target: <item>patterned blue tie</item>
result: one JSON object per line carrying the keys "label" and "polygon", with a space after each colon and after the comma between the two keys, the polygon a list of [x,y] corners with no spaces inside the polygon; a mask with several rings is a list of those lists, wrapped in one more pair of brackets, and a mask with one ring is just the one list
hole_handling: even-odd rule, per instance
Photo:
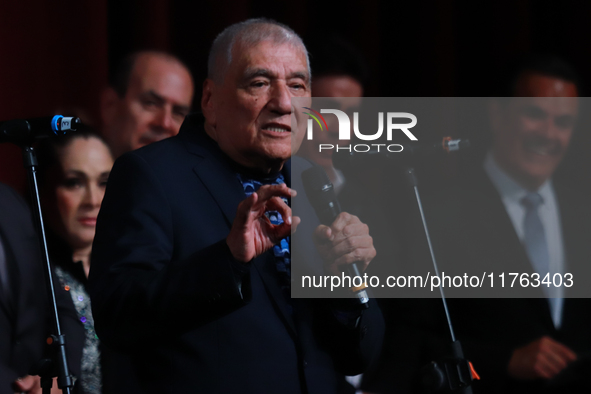
{"label": "patterned blue tie", "polygon": [[[543,225],[538,212],[538,208],[543,202],[542,196],[538,193],[534,192],[530,192],[521,201],[526,209],[526,213],[524,221],[524,244],[528,256],[532,265],[536,272],[540,274],[540,282],[549,273],[549,279],[552,284],[555,272],[551,271],[549,254],[547,241]],[[553,321],[557,329],[560,325],[563,299],[559,297],[559,293],[554,286],[541,285],[548,299]]]}
{"label": "patterned blue tie", "polygon": [[[289,295],[291,272],[290,249],[290,238],[289,236],[279,241],[281,242],[273,247],[273,251],[275,258],[276,268],[280,275],[282,285]],[[258,190],[263,185],[277,185],[285,183],[282,175],[280,174],[275,178],[262,180],[250,179],[240,174],[237,174],[238,178],[242,184],[247,197]],[[276,211],[267,211],[265,214],[273,225],[278,225],[283,223],[282,215]],[[286,198],[282,197],[285,203],[289,205],[289,201]]]}

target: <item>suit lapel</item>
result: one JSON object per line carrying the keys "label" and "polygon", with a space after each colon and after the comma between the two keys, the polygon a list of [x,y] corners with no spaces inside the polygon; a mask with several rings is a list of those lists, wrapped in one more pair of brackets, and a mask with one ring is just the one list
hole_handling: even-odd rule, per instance
{"label": "suit lapel", "polygon": [[[518,236],[500,195],[487,175],[483,170],[483,174],[478,179],[484,198],[491,200],[485,205],[491,208],[487,217],[490,228],[495,229],[496,242],[498,243],[497,248],[501,248],[505,256],[510,256],[515,265],[511,267],[512,272],[532,272],[533,268],[530,262],[526,252]],[[507,231],[501,231],[501,229],[507,229]]]}
{"label": "suit lapel", "polygon": [[[6,294],[6,289],[0,287],[0,310],[3,310],[6,315],[8,316],[12,315],[13,311],[11,307],[11,303]],[[10,259],[8,247],[8,240],[4,237],[5,231],[0,224],[0,240],[3,244],[6,257],[6,268],[8,272],[10,262],[9,259]],[[9,281],[13,282],[10,277]],[[11,284],[14,286],[14,283]]]}
{"label": "suit lapel", "polygon": [[198,164],[193,167],[194,171],[214,199],[226,218],[230,227],[233,222],[235,217],[237,208],[240,202],[245,199],[244,191],[238,180],[236,174],[226,171],[220,171],[215,169],[219,167],[220,163],[214,161],[209,158],[203,158]]}
{"label": "suit lapel", "polygon": [[[562,233],[565,259],[565,272],[572,273],[574,278],[591,278],[591,266],[587,263],[591,254],[591,246],[589,246],[589,238],[591,234],[591,223],[587,220],[591,216],[591,212],[586,201],[576,193],[555,184],[555,191],[558,202]],[[580,320],[587,314],[586,303],[581,299],[572,298],[587,298],[588,288],[577,288],[575,280],[575,286],[566,290],[566,297],[564,301],[561,331],[580,324]],[[583,283],[580,279],[577,283]]]}
{"label": "suit lapel", "polygon": [[[492,211],[498,213],[493,216],[498,220],[491,225],[498,229],[512,229],[500,235],[502,239],[499,243],[505,251],[505,256],[511,256],[515,263],[511,268],[511,272],[524,273],[533,273],[533,269],[526,252],[514,229],[513,224],[498,193],[492,184],[490,186],[493,190],[489,191],[491,196],[495,196],[495,209]],[[525,299],[533,315],[538,317],[544,326],[551,330],[554,330],[554,324],[552,320],[548,301],[542,293],[541,287],[537,289],[531,288],[532,291],[538,293],[538,298],[533,298]]]}
{"label": "suit lapel", "polygon": [[[586,278],[591,277],[591,267],[588,263],[587,259],[591,254],[591,248],[589,245],[589,238],[591,235],[591,225],[587,220],[591,215],[591,211],[587,208],[587,202],[582,199],[577,198],[576,193],[571,193],[563,188],[556,186],[555,190],[558,202],[562,233],[563,237],[563,244],[565,259],[565,272],[569,272],[573,274],[573,278]],[[578,289],[575,281],[575,287],[567,289],[569,297],[584,297],[588,293],[587,289]],[[586,213],[581,211],[587,209]]]}
{"label": "suit lapel", "polygon": [[[512,272],[525,273],[533,272],[533,267],[521,242],[515,231],[513,224],[507,212],[500,196],[485,172],[477,178],[484,196],[490,196],[491,200],[490,202],[491,212],[490,219],[492,228],[501,229],[510,229],[510,231],[498,232],[502,240],[496,241],[503,247],[506,256],[512,256],[516,266],[512,267]],[[541,288],[538,288],[539,298],[530,298],[525,300],[534,314],[540,318],[542,323],[551,330],[555,330],[551,315],[548,300],[543,296]]]}
{"label": "suit lapel", "polygon": [[282,173],[284,177],[285,182],[288,187],[291,187],[292,183],[291,182],[291,159],[284,164],[284,169],[283,167]]}
{"label": "suit lapel", "polygon": [[184,124],[179,135],[188,151],[194,155],[193,170],[197,176],[204,185],[224,215],[229,225],[233,223],[238,205],[245,197],[244,191],[238,180],[236,173],[229,162],[229,160],[223,153],[216,144],[205,132],[202,125],[197,123],[202,119],[194,115],[187,117],[186,121],[190,127]]}

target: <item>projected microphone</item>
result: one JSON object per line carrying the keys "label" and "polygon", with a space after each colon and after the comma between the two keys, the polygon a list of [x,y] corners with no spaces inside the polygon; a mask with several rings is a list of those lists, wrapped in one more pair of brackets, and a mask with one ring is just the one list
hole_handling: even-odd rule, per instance
{"label": "projected microphone", "polygon": [[466,139],[453,139],[450,137],[444,137],[441,141],[428,144],[422,144],[410,142],[401,144],[377,144],[367,145],[367,150],[360,151],[339,149],[334,151],[332,158],[334,167],[343,170],[347,170],[353,165],[358,165],[367,161],[379,159],[407,164],[413,164],[421,160],[426,157],[439,153],[449,153],[469,148],[471,145],[470,141]]}
{"label": "projected microphone", "polygon": [[79,118],[73,117],[65,117],[61,115],[56,115],[52,117],[47,117],[24,119],[5,121],[0,124],[0,143],[7,142],[11,142],[20,145],[32,143],[35,139],[40,138],[63,135],[70,131],[76,131],[82,124]]}
{"label": "projected microphone", "polygon": [[[332,224],[341,211],[333,186],[323,169],[319,165],[306,170],[302,174],[302,179],[305,191],[311,204],[313,207],[321,223],[328,226]],[[357,287],[352,287],[351,290],[356,296],[357,302],[360,307],[364,309],[369,307],[368,303],[369,299],[366,289],[367,286],[361,280],[361,285]],[[347,266],[347,274],[352,277],[361,277],[360,262],[355,262]]]}

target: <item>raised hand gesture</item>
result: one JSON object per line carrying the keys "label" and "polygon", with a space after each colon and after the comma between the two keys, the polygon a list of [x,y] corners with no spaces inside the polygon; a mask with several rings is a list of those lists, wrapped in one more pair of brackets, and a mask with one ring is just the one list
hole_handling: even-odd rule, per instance
{"label": "raised hand gesture", "polygon": [[[237,260],[246,263],[270,249],[282,239],[288,236],[294,231],[301,220],[297,217],[292,217],[292,210],[280,197],[290,198],[297,194],[283,183],[278,185],[264,185],[239,204],[231,230],[226,240],[232,254]],[[266,211],[277,211],[283,217],[283,224],[273,225],[265,215]]]}

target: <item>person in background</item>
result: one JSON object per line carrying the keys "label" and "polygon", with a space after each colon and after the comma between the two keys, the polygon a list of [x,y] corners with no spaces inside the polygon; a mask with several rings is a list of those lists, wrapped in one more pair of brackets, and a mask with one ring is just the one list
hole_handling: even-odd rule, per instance
{"label": "person in background", "polygon": [[[585,199],[556,180],[553,175],[567,152],[579,115],[581,87],[579,77],[570,65],[555,56],[534,55],[521,60],[509,81],[506,98],[496,100],[491,111],[493,145],[484,162],[485,175],[500,199],[506,215],[503,224],[511,236],[504,242],[505,250],[513,250],[512,246],[519,240],[521,248],[515,248],[513,267],[520,273],[519,267],[525,266],[543,278],[546,274],[572,272],[588,264],[591,256],[588,239],[581,234],[591,234],[591,214]],[[502,370],[502,379],[507,385],[505,392],[572,392],[580,389],[579,384],[585,377],[575,372],[570,382],[554,379],[580,356],[591,350],[591,320],[587,317],[591,304],[585,300],[566,298],[565,287],[548,289],[547,298],[531,300],[492,300],[487,312],[489,325],[482,333],[470,330],[480,340],[488,333],[494,337],[485,339],[498,348],[495,353],[474,355],[496,362],[492,367]],[[501,221],[495,228],[501,229]]]}
{"label": "person in background", "polygon": [[90,301],[86,288],[87,277],[90,269],[90,256],[95,231],[96,221],[113,161],[109,148],[100,136],[90,131],[80,131],[60,137],[43,140],[38,147],[41,201],[45,219],[50,259],[60,286],[56,291],[66,292],[67,296],[60,310],[60,317],[67,340],[68,359],[71,372],[78,380],[79,391],[86,394],[97,394],[101,392],[101,377],[99,343],[98,338],[95,333]]}
{"label": "person in background", "polygon": [[[539,274],[540,280],[547,275],[573,273],[580,287],[588,276],[582,274],[591,260],[591,210],[587,199],[555,176],[556,170],[565,157],[577,123],[581,118],[581,84],[578,76],[571,66],[555,55],[527,55],[515,63],[499,86],[505,88],[490,102],[490,126],[492,133],[492,146],[479,166],[475,166],[459,181],[425,199],[425,213],[430,219],[431,236],[441,267],[482,267],[480,271],[510,272]],[[449,299],[449,305],[458,338],[463,339],[465,356],[472,361],[481,378],[474,386],[474,393],[568,393],[589,392],[590,385],[586,381],[588,360],[584,358],[591,350],[591,304],[588,299],[569,298],[572,288],[540,286],[539,298]]]}
{"label": "person in background", "polygon": [[[457,178],[440,190],[424,195],[423,203],[433,247],[441,272],[459,271],[538,273],[543,278],[548,272],[563,273],[584,270],[591,259],[591,211],[587,200],[562,182],[555,172],[565,156],[581,114],[581,82],[571,66],[556,56],[533,54],[516,60],[506,72],[498,74],[497,91],[490,100],[491,146]],[[539,298],[505,298],[509,289],[499,289],[498,298],[448,298],[448,306],[457,339],[461,340],[466,358],[472,362],[481,379],[473,382],[473,393],[576,393],[589,392],[586,376],[589,361],[585,359],[591,350],[591,304],[588,299],[566,298],[568,289],[554,288]],[[388,336],[394,340],[384,349],[379,366],[365,385],[367,391],[374,393],[423,393],[420,383],[422,367],[449,354],[450,335],[440,299],[426,299],[412,302],[419,306],[406,311],[398,309],[400,316],[409,316],[412,324],[405,335]],[[409,230],[407,260],[411,266],[429,265],[430,256],[421,225]],[[404,352],[405,345],[415,341],[414,352]],[[396,379],[396,370],[405,372],[407,379]],[[581,284],[586,276],[575,274]]]}
{"label": "person in background", "polygon": [[[312,87],[312,97],[336,98],[330,101],[335,109],[339,109],[349,114],[359,110],[368,74],[367,67],[360,52],[342,38],[332,35],[326,36],[312,37],[306,40],[313,72]],[[332,154],[334,150],[326,150],[319,153],[318,144],[331,144],[336,146],[339,142],[338,137],[338,124],[335,116],[325,116],[329,126],[324,133],[315,133],[314,140],[303,139],[298,155],[309,159],[323,167],[338,194],[342,191],[345,185],[345,177],[342,171],[335,168],[332,161]]]}
{"label": "person in background", "polygon": [[156,51],[141,51],[129,55],[123,59],[112,75],[109,86],[103,91],[100,110],[103,125],[101,133],[112,151],[115,159],[124,153],[177,134],[184,119],[190,110],[194,92],[193,79],[189,70],[179,59],[168,53]]}
{"label": "person in background", "polygon": [[41,393],[39,377],[29,375],[33,367],[40,361],[44,354],[45,340],[49,332],[49,312],[38,238],[34,228],[30,210],[25,202],[16,191],[0,183],[0,394],[11,394],[18,392],[37,394]]}

